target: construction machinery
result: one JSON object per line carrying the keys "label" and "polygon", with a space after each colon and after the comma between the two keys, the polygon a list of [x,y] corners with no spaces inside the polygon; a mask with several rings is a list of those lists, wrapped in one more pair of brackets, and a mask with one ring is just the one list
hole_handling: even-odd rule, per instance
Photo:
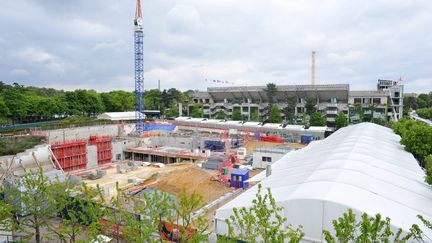
{"label": "construction machinery", "polygon": [[134,41],[135,59],[134,57],[135,65],[135,115],[136,125],[135,129],[137,133],[142,133],[144,129],[144,69],[143,50],[144,46],[143,39],[144,36],[143,31],[143,21],[140,0],[137,0],[136,10],[134,23],[135,27],[134,37]]}

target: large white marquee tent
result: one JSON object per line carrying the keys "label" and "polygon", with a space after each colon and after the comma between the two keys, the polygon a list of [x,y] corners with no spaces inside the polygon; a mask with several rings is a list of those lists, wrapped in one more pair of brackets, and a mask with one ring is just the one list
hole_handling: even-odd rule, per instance
{"label": "large white marquee tent", "polygon": [[[424,182],[425,174],[412,155],[404,150],[403,146],[399,144],[400,137],[393,133],[391,129],[371,123],[363,123],[343,128],[339,130],[324,140],[312,142],[308,147],[290,153],[272,165],[272,174],[267,178],[264,171],[250,180],[255,181],[260,181],[264,188],[269,187],[278,204],[283,207],[283,214],[294,227],[302,224],[306,242],[323,242],[322,229],[332,229],[331,221],[341,216],[349,208],[353,209],[358,218],[364,212],[370,215],[380,214],[391,219],[392,227],[408,231],[412,224],[418,224],[426,234],[430,242],[432,238],[431,230],[426,229],[416,215],[422,215],[427,219],[432,219],[432,188]],[[215,216],[215,230],[217,234],[227,234],[227,227],[224,220],[232,214],[232,208],[249,207],[257,191],[256,185],[217,210]]]}

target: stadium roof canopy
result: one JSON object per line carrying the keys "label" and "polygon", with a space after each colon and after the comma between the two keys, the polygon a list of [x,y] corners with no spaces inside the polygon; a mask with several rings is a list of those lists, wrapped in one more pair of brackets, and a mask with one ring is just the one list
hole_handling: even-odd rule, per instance
{"label": "stadium roof canopy", "polygon": [[[349,86],[348,84],[320,84],[318,85],[278,85],[274,98],[278,100],[286,100],[287,97],[294,97],[298,98],[305,97],[316,97],[320,100],[329,100],[334,97],[340,100],[348,100]],[[221,102],[225,99],[243,99],[247,98],[253,100],[260,100],[267,102],[270,100],[266,91],[266,86],[234,86],[232,87],[208,87],[207,90],[208,94],[217,102]]]}
{"label": "stadium roof canopy", "polygon": [[[278,205],[283,207],[283,215],[288,219],[287,223],[295,226],[302,225],[305,233],[305,241],[310,242],[323,241],[322,234],[323,229],[333,230],[332,220],[339,217],[350,208],[356,213],[358,220],[363,212],[371,216],[380,213],[383,217],[390,217],[393,230],[401,228],[407,233],[412,224],[418,224],[428,238],[426,241],[431,241],[431,230],[426,229],[416,216],[423,215],[427,220],[432,220],[432,188],[424,182],[424,173],[411,153],[405,152],[403,146],[399,144],[400,137],[393,133],[391,129],[371,123],[362,123],[340,129],[326,139],[313,142],[305,148],[290,153],[272,165],[272,174],[267,177],[264,171],[248,181],[260,181],[264,188],[270,188],[273,195]],[[224,220],[232,214],[232,208],[249,207],[257,191],[257,186],[254,186],[216,211],[215,218],[215,228],[217,234],[227,234],[227,228]]]}

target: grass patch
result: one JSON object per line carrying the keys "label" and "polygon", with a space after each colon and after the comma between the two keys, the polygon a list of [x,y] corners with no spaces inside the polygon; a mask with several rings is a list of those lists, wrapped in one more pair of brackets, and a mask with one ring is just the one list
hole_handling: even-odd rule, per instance
{"label": "grass patch", "polygon": [[10,137],[6,137],[4,138],[0,138],[0,156],[9,155],[13,155],[22,152],[35,146],[41,144],[45,143],[46,141],[44,137],[20,137],[16,138]]}

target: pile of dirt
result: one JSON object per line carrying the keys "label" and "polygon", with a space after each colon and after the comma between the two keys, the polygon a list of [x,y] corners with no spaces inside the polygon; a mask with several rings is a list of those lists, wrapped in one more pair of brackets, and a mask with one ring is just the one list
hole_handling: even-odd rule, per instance
{"label": "pile of dirt", "polygon": [[216,174],[213,172],[204,170],[195,166],[191,166],[191,167],[179,169],[163,175],[157,178],[158,182],[154,185],[152,185],[153,188],[161,190],[166,192],[175,196],[179,196],[183,188],[189,193],[191,193],[194,191],[202,196],[204,201],[208,203],[215,200],[224,194],[232,190],[232,189],[221,185],[219,182],[210,180],[212,179],[210,178]]}

